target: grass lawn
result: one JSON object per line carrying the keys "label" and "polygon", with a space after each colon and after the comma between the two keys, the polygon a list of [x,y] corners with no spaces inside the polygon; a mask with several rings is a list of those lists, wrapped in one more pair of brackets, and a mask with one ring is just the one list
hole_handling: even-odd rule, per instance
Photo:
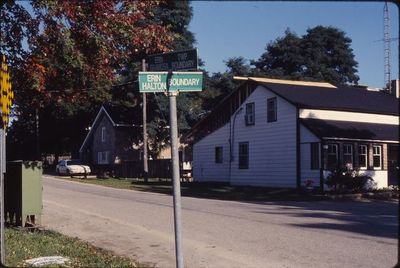
{"label": "grass lawn", "polygon": [[[325,198],[319,195],[307,195],[298,193],[296,189],[276,188],[241,186],[231,186],[227,184],[217,183],[181,182],[181,192],[182,196],[227,200],[248,201],[266,201],[289,200],[299,200],[303,201],[312,200],[320,200]],[[172,185],[171,180],[167,180],[149,179],[149,182],[145,183],[142,179],[129,179],[107,178],[98,178],[90,179],[63,177],[59,177],[63,179],[106,186],[115,188],[137,190],[147,192],[153,192],[165,194],[172,194]]]}
{"label": "grass lawn", "polygon": [[68,237],[52,231],[29,231],[21,229],[6,228],[5,232],[6,246],[6,263],[7,267],[14,267],[29,266],[23,261],[28,259],[49,256],[61,256],[69,258],[71,262],[66,265],[57,267],[146,267],[127,258],[116,256],[111,252],[93,246],[76,238]]}
{"label": "grass lawn", "polygon": [[84,183],[100,185],[114,188],[125,189],[131,189],[133,188],[132,181],[130,180],[111,178],[94,178],[86,179],[78,177],[60,176],[58,178],[66,180],[79,182]]}

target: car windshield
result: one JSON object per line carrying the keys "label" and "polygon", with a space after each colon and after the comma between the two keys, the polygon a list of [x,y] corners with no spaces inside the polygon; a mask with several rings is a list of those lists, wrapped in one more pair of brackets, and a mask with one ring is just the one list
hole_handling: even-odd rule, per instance
{"label": "car windshield", "polygon": [[81,164],[80,160],[76,159],[77,160],[69,160],[67,161],[67,165],[80,165]]}

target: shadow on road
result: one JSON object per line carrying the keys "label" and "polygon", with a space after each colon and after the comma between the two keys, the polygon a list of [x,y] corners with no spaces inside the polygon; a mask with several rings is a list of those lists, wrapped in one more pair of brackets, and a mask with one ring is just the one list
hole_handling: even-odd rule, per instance
{"label": "shadow on road", "polygon": [[337,230],[385,238],[390,238],[397,239],[399,226],[398,217],[398,211],[399,205],[394,202],[280,202],[275,204],[281,206],[279,210],[269,211],[253,211],[256,213],[262,213],[286,215],[290,217],[313,218],[320,218],[322,222],[318,223],[313,222],[307,223],[295,223],[290,225],[302,228],[322,229],[329,230]]}

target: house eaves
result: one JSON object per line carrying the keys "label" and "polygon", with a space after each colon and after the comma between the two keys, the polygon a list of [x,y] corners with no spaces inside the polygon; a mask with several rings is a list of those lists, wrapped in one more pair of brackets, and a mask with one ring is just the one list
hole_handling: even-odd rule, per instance
{"label": "house eaves", "polygon": [[307,118],[308,119],[300,119],[301,124],[319,138],[325,140],[359,141],[370,142],[398,143],[399,127],[398,125],[383,124],[375,123],[369,123],[345,121]]}
{"label": "house eaves", "polygon": [[292,85],[307,86],[316,87],[333,88],[337,88],[337,87],[329,83],[325,82],[321,82],[303,81],[290,80],[276,79],[267,78],[259,77],[248,77],[234,76],[233,79],[236,80],[244,80],[244,81],[248,80],[263,83],[270,83],[277,84]]}

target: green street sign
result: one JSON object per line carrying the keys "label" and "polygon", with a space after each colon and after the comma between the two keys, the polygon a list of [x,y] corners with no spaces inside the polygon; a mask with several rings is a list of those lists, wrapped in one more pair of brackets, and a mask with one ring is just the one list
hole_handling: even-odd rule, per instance
{"label": "green street sign", "polygon": [[170,73],[166,72],[139,72],[139,91],[143,93],[152,92],[150,93],[161,92],[175,91],[182,92],[191,92],[202,91],[203,77],[203,72],[174,72]]}
{"label": "green street sign", "polygon": [[197,49],[188,49],[190,50],[175,51],[167,53],[157,54],[147,56],[148,71],[179,71],[198,70],[198,56]]}

